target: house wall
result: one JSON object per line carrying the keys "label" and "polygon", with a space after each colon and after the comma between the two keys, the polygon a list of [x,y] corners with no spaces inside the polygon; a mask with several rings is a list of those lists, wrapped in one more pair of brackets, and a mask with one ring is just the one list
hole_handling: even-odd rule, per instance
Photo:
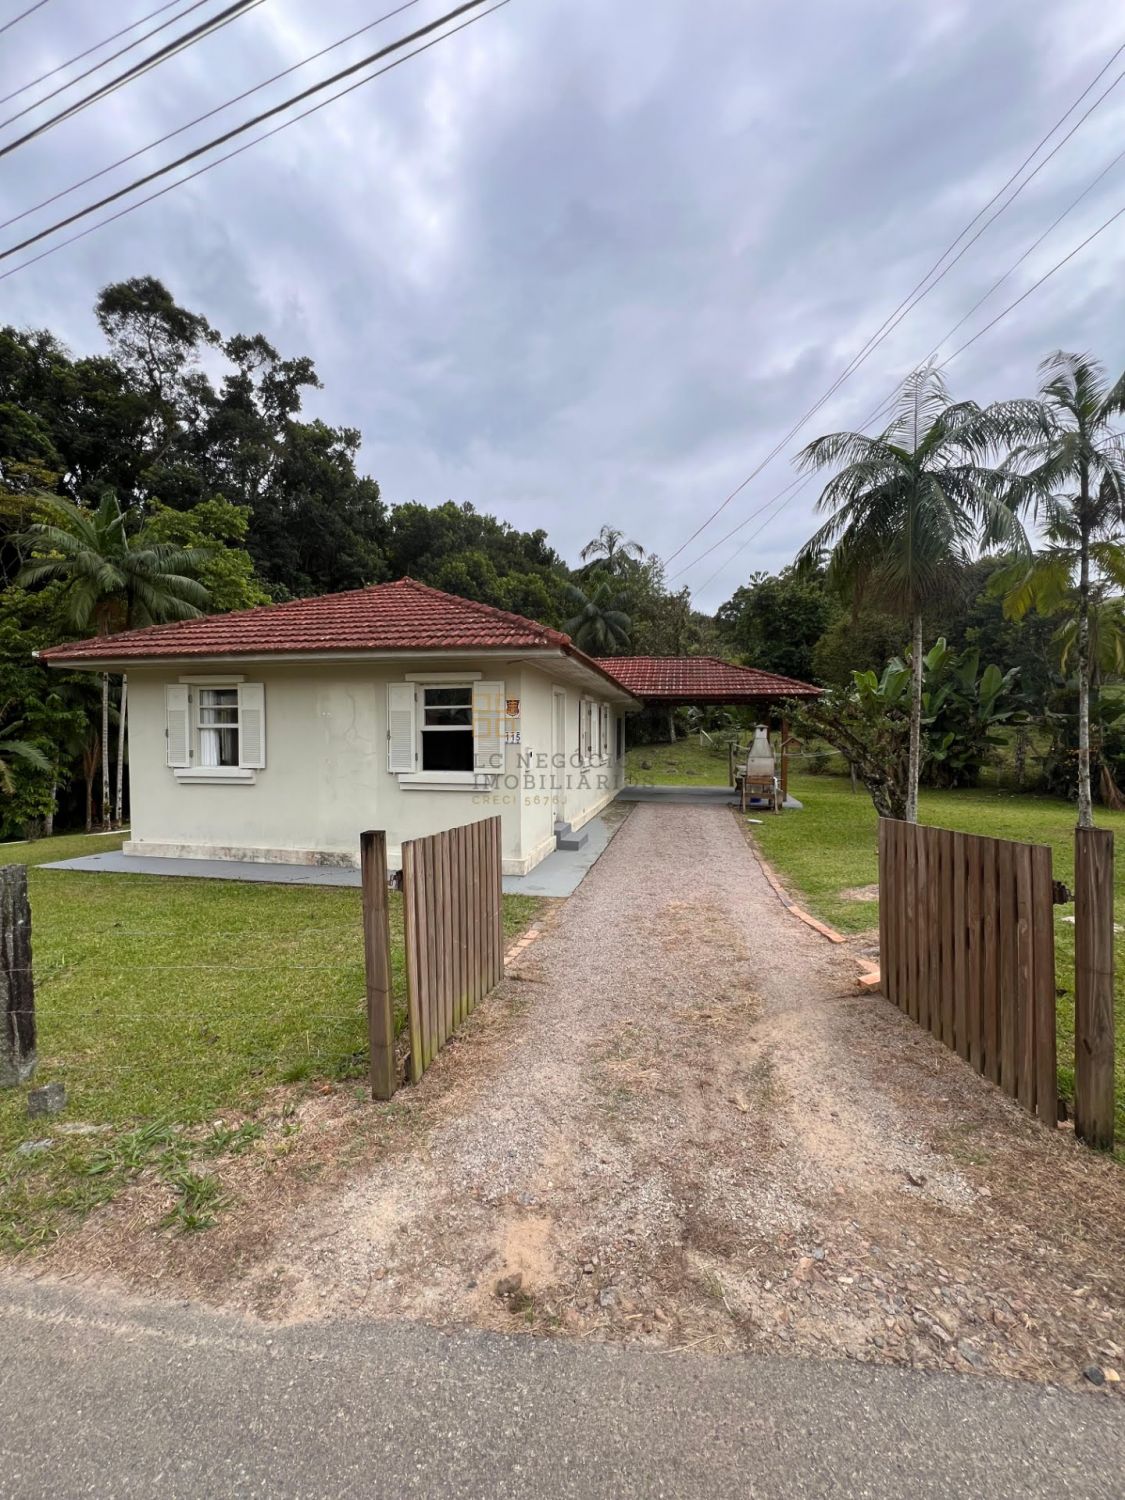
{"label": "house wall", "polygon": [[[402,841],[500,813],[504,873],[524,873],[554,848],[553,769],[538,764],[540,757],[550,761],[552,678],[528,666],[485,659],[444,664],[452,675],[477,670],[485,681],[504,681],[506,697],[520,699],[520,745],[504,748],[504,771],[491,790],[407,788],[387,768],[387,683],[403,681],[410,666],[439,673],[444,663],[420,659],[415,663],[283,663],[222,669],[264,684],[267,764],[249,782],[187,783],[166,765],[165,686],[187,676],[205,677],[205,667],[131,668],[129,678],[130,853],[350,865],[357,861],[359,831],[369,827],[386,829],[391,867],[400,865]],[[611,799],[619,766],[591,767],[584,775],[568,763],[578,750],[578,689],[567,684],[567,818],[577,827]]]}

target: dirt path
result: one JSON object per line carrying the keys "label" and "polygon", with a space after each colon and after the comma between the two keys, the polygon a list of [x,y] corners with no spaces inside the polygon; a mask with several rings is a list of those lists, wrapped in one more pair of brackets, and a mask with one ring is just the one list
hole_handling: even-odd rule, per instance
{"label": "dirt path", "polygon": [[[281,1196],[250,1237],[220,1228],[179,1249],[164,1241],[163,1263],[148,1275],[275,1319],[362,1313],[712,1350],[776,1349],[1079,1382],[1087,1365],[1125,1372],[1125,1173],[1060,1135],[1053,1137],[880,998],[856,995],[854,961],[788,915],[771,890],[728,809],[638,805],[593,871],[423,1081],[367,1131],[367,1160],[343,1187]],[[314,1101],[302,1109],[307,1140],[341,1124]],[[369,1106],[351,1105],[355,1118],[373,1119]]]}

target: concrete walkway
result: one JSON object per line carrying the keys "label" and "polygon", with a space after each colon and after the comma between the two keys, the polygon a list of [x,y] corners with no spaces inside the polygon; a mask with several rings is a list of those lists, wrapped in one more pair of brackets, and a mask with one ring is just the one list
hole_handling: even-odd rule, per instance
{"label": "concrete walkway", "polygon": [[[305,886],[360,887],[360,873],[357,869],[283,863],[175,858],[132,855],[114,851],[43,864],[40,868],[98,873],[146,875]],[[556,850],[525,876],[505,875],[501,881],[504,893],[564,899],[572,894],[606,848],[620,820],[597,817],[583,827],[588,842],[578,851]]]}
{"label": "concrete walkway", "polygon": [[707,1358],[486,1334],[444,1333],[417,1324],[340,1322],[275,1327],[182,1305],[147,1305],[76,1287],[7,1279],[0,1280],[0,1429],[0,1496],[31,1500],[46,1496],[116,1496],[120,1500],[226,1500],[230,1497],[416,1496],[533,1500],[539,1497],[788,1500],[792,1497],[940,1500],[962,1494],[1002,1500],[1116,1496],[1125,1470],[1125,1425],[1115,1402],[1017,1383],[867,1368],[846,1362]]}

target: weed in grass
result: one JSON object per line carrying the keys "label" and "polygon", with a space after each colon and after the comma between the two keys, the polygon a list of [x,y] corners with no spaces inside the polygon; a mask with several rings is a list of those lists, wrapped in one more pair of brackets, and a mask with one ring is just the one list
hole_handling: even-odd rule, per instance
{"label": "weed in grass", "polygon": [[217,1214],[226,1203],[218,1178],[212,1174],[202,1174],[185,1168],[177,1171],[170,1177],[170,1184],[179,1194],[178,1200],[160,1222],[163,1227],[176,1228],[182,1235],[201,1231],[214,1226]]}
{"label": "weed in grass", "polygon": [[236,1127],[224,1125],[216,1125],[209,1134],[200,1141],[196,1148],[196,1154],[206,1157],[225,1155],[241,1155],[255,1142],[264,1136],[264,1127],[256,1122],[246,1121]]}
{"label": "weed in grass", "polygon": [[124,1177],[135,1176],[159,1158],[164,1163],[187,1157],[188,1144],[179,1139],[177,1127],[165,1121],[156,1121],[123,1134],[111,1143],[96,1150],[81,1170],[85,1175],[96,1176],[116,1175]]}

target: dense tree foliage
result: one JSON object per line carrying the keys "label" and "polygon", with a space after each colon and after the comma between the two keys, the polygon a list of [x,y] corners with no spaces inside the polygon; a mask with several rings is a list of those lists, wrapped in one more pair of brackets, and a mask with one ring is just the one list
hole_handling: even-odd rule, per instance
{"label": "dense tree foliage", "polygon": [[[788,567],[775,576],[756,572],[716,613],[716,624],[726,647],[748,664],[803,681],[817,680],[815,653],[818,644],[841,612],[839,601],[830,593],[822,567],[805,570]],[[882,653],[877,665],[882,665],[888,653]],[[859,665],[852,660],[848,671]]]}

